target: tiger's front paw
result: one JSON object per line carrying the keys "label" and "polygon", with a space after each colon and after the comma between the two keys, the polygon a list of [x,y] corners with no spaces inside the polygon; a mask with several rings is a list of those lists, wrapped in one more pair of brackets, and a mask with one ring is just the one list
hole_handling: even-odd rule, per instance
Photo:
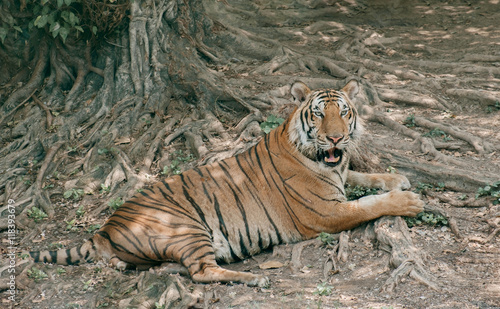
{"label": "tiger's front paw", "polygon": [[382,174],[379,180],[380,180],[380,188],[384,190],[390,191],[395,190],[403,190],[408,189],[412,186],[411,185],[409,181],[404,175],[396,174]]}
{"label": "tiger's front paw", "polygon": [[387,193],[390,201],[391,209],[389,211],[390,215],[397,216],[405,216],[414,217],[418,214],[424,210],[424,202],[420,199],[419,195],[409,191],[403,191],[395,190]]}

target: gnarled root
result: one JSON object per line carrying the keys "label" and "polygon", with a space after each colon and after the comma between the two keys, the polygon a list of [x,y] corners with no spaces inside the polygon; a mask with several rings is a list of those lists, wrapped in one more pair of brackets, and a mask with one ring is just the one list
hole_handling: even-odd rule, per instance
{"label": "gnarled root", "polygon": [[379,243],[379,248],[390,253],[390,265],[395,268],[390,277],[385,283],[384,290],[388,292],[393,292],[399,282],[404,277],[408,275],[414,279],[434,289],[439,289],[439,287],[430,273],[425,269],[425,265],[418,249],[414,246],[406,224],[401,217],[383,217],[376,221],[374,227],[376,236]]}

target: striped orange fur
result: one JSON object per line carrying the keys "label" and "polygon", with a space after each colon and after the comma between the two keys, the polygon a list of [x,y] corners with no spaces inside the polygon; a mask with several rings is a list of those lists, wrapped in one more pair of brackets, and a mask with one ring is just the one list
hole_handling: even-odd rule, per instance
{"label": "striped orange fur", "polygon": [[[262,250],[281,243],[290,243],[313,238],[322,232],[333,233],[352,228],[363,222],[385,215],[401,215],[414,216],[422,210],[423,204],[415,193],[399,190],[409,188],[409,182],[404,176],[393,174],[362,174],[348,170],[350,153],[355,150],[362,128],[357,112],[351,101],[358,91],[358,81],[350,81],[341,91],[326,89],[311,91],[304,83],[298,82],[291,87],[292,96],[301,104],[288,119],[246,152],[213,164],[195,168],[164,180],[138,193],[120,207],[92,238],[79,247],[68,250],[29,252],[35,261],[63,264],[75,264],[105,258],[121,269],[132,267],[145,268],[167,261],[176,261],[185,267],[195,282],[239,282],[255,286],[265,286],[270,282],[266,277],[246,272],[231,271],[220,267],[216,261],[230,262],[256,254]],[[344,186],[346,182],[371,187],[378,187],[391,191],[380,195],[365,197],[355,201],[346,202]]]}

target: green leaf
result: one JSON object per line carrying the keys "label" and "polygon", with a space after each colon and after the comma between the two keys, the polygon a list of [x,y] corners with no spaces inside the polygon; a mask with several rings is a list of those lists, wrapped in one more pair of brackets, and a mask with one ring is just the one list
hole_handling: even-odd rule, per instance
{"label": "green leaf", "polygon": [[21,33],[23,32],[21,28],[18,26],[13,26],[13,28],[17,31]]}
{"label": "green leaf", "polygon": [[74,0],[64,0],[65,4],[68,6],[70,6],[73,1]]}
{"label": "green leaf", "polygon": [[70,12],[68,11],[62,11],[60,15],[63,20],[69,23],[70,23]]}
{"label": "green leaf", "polygon": [[63,196],[65,199],[69,199],[73,193],[73,191],[71,190],[67,190],[69,191],[65,191],[63,194]]}
{"label": "green leaf", "polygon": [[[58,32],[60,28],[60,24],[57,22],[54,23],[50,26],[49,31],[52,33],[56,31]],[[53,33],[53,35],[54,39],[57,35],[54,35]]]}
{"label": "green leaf", "polygon": [[6,28],[1,27],[0,30],[0,39],[2,42],[3,44],[4,42],[4,41],[8,32]]}
{"label": "green leaf", "polygon": [[63,41],[64,44],[69,33],[70,32],[69,27],[68,28],[66,24],[65,26],[60,28],[59,34]]}
{"label": "green leaf", "polygon": [[82,27],[77,25],[76,27],[75,25],[75,29],[78,31],[83,33],[84,31]]}
{"label": "green leaf", "polygon": [[56,38],[59,33],[60,28],[59,30],[59,28],[55,30],[51,32],[51,33],[54,39],[55,38]]}
{"label": "green leaf", "polygon": [[58,11],[56,10],[52,11],[48,16],[47,23],[51,25],[55,23],[57,19],[58,20],[59,20],[58,15]]}
{"label": "green leaf", "polygon": [[35,20],[34,25],[38,27],[39,28],[43,28],[47,23],[48,16],[46,15],[39,15]]}
{"label": "green leaf", "polygon": [[43,5],[44,5],[48,2],[50,1],[48,0],[42,0],[41,3]]}
{"label": "green leaf", "polygon": [[42,10],[41,15],[47,15],[51,10],[51,8],[47,5],[48,6],[43,6]]}
{"label": "green leaf", "polygon": [[73,26],[79,23],[79,18],[72,12],[70,12],[69,15],[69,23]]}
{"label": "green leaf", "polygon": [[95,36],[97,33],[97,27],[96,26],[92,26],[92,31]]}
{"label": "green leaf", "polygon": [[64,1],[62,0],[57,0],[57,4],[58,8],[61,8],[62,4],[63,6]]}

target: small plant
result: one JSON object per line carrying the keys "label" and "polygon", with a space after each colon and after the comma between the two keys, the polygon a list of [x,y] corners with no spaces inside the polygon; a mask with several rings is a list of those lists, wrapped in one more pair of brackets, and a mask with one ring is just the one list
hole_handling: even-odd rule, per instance
{"label": "small plant", "polygon": [[87,229],[87,231],[86,229],[87,233],[93,233],[101,227],[99,224],[92,224],[94,225],[90,225]]}
{"label": "small plant", "polygon": [[387,172],[393,174],[397,172],[396,168],[392,167],[393,166],[388,166],[388,168],[386,170]]}
{"label": "small plant", "polygon": [[73,189],[68,190],[63,193],[63,197],[66,199],[72,199],[76,201],[80,199],[84,194],[84,190],[82,189],[77,189],[73,188]]}
{"label": "small plant", "polygon": [[445,183],[443,182],[441,182],[435,185],[433,184],[425,183],[421,183],[419,182],[416,186],[415,191],[419,193],[423,191],[430,190],[439,191],[437,192],[444,191],[445,189]]}
{"label": "small plant", "polygon": [[272,130],[279,126],[280,125],[284,122],[284,119],[276,116],[274,115],[269,115],[266,120],[260,124],[260,126],[263,132],[267,134]]}
{"label": "small plant", "polygon": [[48,276],[46,273],[39,269],[35,267],[31,267],[33,268],[27,270],[28,277],[33,279],[36,281],[40,281],[40,280],[48,278]]}
{"label": "small plant", "polygon": [[432,130],[425,134],[423,134],[423,136],[434,137],[442,137],[444,141],[448,141],[452,140],[445,132],[439,129],[436,128]]}
{"label": "small plant", "polygon": [[444,216],[431,213],[427,212],[421,212],[415,217],[406,217],[404,218],[407,224],[410,228],[414,226],[422,225],[439,226],[446,226],[448,225],[448,221]]}
{"label": "small plant", "polygon": [[330,245],[337,240],[332,236],[332,234],[327,233],[323,232],[321,232],[318,237],[318,239],[322,241],[324,245]]}
{"label": "small plant", "polygon": [[360,186],[357,186],[353,187],[347,184],[346,189],[346,198],[349,200],[353,200],[358,199],[364,196],[372,195],[376,195],[378,193],[378,189],[374,188],[368,188]]}
{"label": "small plant", "polygon": [[83,285],[83,290],[85,291],[89,290],[89,291],[93,290],[93,281],[94,280],[90,279],[86,281],[82,281]]}
{"label": "small plant", "polygon": [[194,156],[191,154],[186,154],[181,150],[176,150],[172,155],[173,159],[170,165],[171,166],[165,166],[163,169],[162,174],[165,175],[173,175],[171,174],[177,175],[182,173],[181,167],[182,165],[191,161],[194,160]]}
{"label": "small plant", "polygon": [[101,184],[100,194],[106,194],[110,192],[110,187],[108,186],[103,185],[105,184]]}
{"label": "small plant", "polygon": [[85,210],[83,206],[84,205],[80,206],[79,207],[76,211],[76,213],[75,213],[77,217],[81,217],[85,214]]}
{"label": "small plant", "polygon": [[109,151],[109,150],[105,148],[100,148],[102,149],[98,149],[98,154],[100,155],[104,155],[108,153]]}
{"label": "small plant", "polygon": [[498,181],[484,187],[480,187],[477,192],[476,194],[476,198],[478,198],[484,196],[490,196],[494,198],[493,203],[495,205],[500,204],[500,181]]}
{"label": "small plant", "polygon": [[52,184],[49,184],[42,188],[44,190],[51,189],[49,188],[54,188],[54,184],[50,183]]}
{"label": "small plant", "polygon": [[66,272],[67,271],[63,268],[60,268],[60,267],[56,269],[56,273],[59,275],[65,274]]}
{"label": "small plant", "polygon": [[461,200],[465,200],[469,197],[468,196],[467,194],[463,194],[459,196],[458,199]]}
{"label": "small plant", "polygon": [[415,121],[415,116],[414,114],[410,114],[405,120],[404,123],[405,126],[410,127],[414,127],[416,126]]}
{"label": "small plant", "polygon": [[159,302],[155,302],[155,309],[164,309],[165,307],[165,303],[164,305],[160,305],[160,303]]}
{"label": "small plant", "polygon": [[115,198],[117,199],[113,199],[108,202],[108,206],[114,211],[116,211],[122,204],[123,206],[124,201],[120,198]]}
{"label": "small plant", "polygon": [[420,183],[420,181],[417,185],[415,190],[418,192],[421,192],[427,190],[432,190],[434,187],[434,185],[427,183]]}
{"label": "small plant", "polygon": [[65,221],[66,225],[66,230],[73,231],[77,231],[78,229],[76,226],[75,228],[76,218],[70,221]]}
{"label": "small plant", "polygon": [[487,113],[492,113],[492,112],[500,110],[500,101],[496,100],[494,105],[487,106]]}
{"label": "small plant", "polygon": [[48,217],[48,215],[42,210],[34,206],[31,209],[27,210],[27,213],[28,217],[32,218],[37,223]]}
{"label": "small plant", "polygon": [[56,243],[54,242],[50,244],[49,247],[51,250],[55,250],[60,249],[64,247],[64,245],[60,243]]}
{"label": "small plant", "polygon": [[333,290],[333,286],[329,285],[327,282],[323,282],[323,283],[318,284],[315,291],[313,293],[314,295],[327,296],[331,294]]}

